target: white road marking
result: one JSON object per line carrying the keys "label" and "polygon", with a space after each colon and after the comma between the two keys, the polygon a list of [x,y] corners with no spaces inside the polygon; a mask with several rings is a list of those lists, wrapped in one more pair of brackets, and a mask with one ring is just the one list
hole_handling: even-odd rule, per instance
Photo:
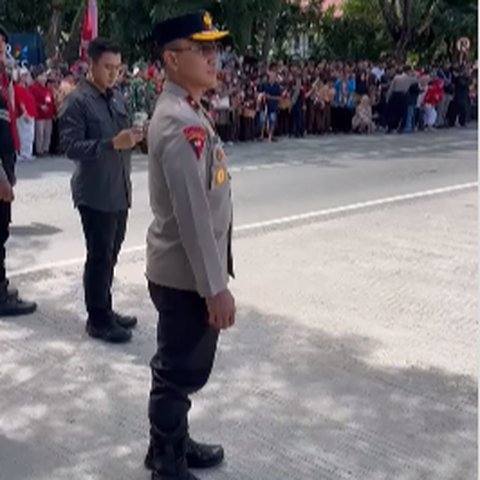
{"label": "white road marking", "polygon": [[228,168],[231,173],[241,173],[247,171],[251,171],[266,170],[278,168],[285,168],[293,166],[300,166],[305,164],[305,162],[297,161],[291,161],[287,162],[280,162],[261,164],[241,166],[232,166]]}
{"label": "white road marking", "polygon": [[[239,233],[269,228],[300,221],[318,219],[338,214],[352,212],[379,206],[383,206],[426,197],[459,191],[478,187],[478,182],[472,182],[468,183],[460,184],[445,187],[389,197],[320,210],[270,220],[235,226],[234,230]],[[9,275],[11,277],[36,273],[42,271],[80,265],[85,262],[85,257],[79,257],[66,260],[41,264],[33,267],[11,271]],[[122,256],[143,251],[145,248],[145,244],[124,248],[119,256]]]}
{"label": "white road marking", "polygon": [[267,228],[299,221],[310,220],[347,212],[351,212],[377,206],[382,206],[405,201],[447,193],[478,187],[478,182],[469,182],[471,183],[460,184],[446,187],[407,194],[389,197],[332,208],[309,212],[302,214],[294,215],[271,220],[258,222],[245,225],[236,226],[234,230],[237,232],[241,232]]}

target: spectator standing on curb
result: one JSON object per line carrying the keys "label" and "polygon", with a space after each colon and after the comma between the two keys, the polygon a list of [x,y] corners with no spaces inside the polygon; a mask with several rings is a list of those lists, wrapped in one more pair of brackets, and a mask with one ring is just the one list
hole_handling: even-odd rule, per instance
{"label": "spectator standing on curb", "polygon": [[36,104],[37,115],[35,123],[35,150],[38,157],[46,156],[49,152],[53,128],[53,121],[55,114],[54,92],[47,85],[47,74],[43,71],[38,71],[35,75],[35,80],[31,88],[31,92],[35,98]]}
{"label": "spectator standing on curb", "polygon": [[18,71],[18,82],[14,85],[14,89],[16,102],[15,108],[16,112],[16,123],[19,136],[20,145],[19,154],[19,160],[24,160],[28,161],[33,159],[33,150],[35,135],[35,120],[37,115],[36,102],[34,97],[30,91],[31,81],[30,73],[27,69],[23,68]]}

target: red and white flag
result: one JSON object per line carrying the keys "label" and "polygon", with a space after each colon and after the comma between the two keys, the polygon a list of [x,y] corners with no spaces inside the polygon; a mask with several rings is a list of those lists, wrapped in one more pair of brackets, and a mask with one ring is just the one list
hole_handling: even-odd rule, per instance
{"label": "red and white flag", "polygon": [[87,54],[89,42],[96,38],[98,35],[98,15],[97,0],[88,0],[88,3],[84,18],[83,23],[81,34],[80,51],[80,57],[83,61],[87,59]]}

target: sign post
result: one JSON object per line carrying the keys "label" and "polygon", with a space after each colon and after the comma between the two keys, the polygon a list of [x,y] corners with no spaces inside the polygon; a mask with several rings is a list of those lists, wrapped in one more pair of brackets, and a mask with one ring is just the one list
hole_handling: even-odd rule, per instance
{"label": "sign post", "polygon": [[471,46],[471,42],[469,38],[467,37],[462,37],[457,40],[457,41],[456,45],[457,49],[460,54],[460,59],[461,63],[464,63],[466,57],[469,51]]}

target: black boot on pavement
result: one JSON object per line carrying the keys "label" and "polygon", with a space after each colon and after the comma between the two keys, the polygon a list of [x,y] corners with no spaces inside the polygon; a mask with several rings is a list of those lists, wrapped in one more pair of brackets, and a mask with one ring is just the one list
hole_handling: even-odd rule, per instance
{"label": "black boot on pavement", "polygon": [[3,282],[0,282],[0,317],[12,317],[26,315],[34,313],[37,309],[37,304],[34,302],[30,302],[23,300],[19,297],[18,290],[9,286],[8,279]]}

